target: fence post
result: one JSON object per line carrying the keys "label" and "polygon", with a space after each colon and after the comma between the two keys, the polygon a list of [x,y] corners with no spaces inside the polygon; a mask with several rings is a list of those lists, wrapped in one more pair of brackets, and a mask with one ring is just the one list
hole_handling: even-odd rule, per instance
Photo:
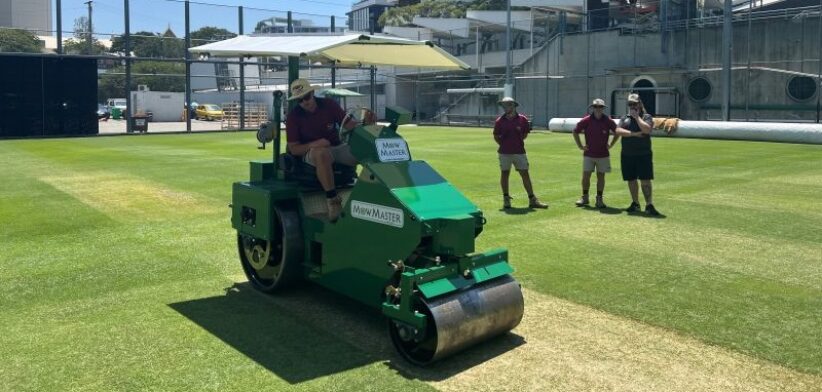
{"label": "fence post", "polygon": [[[336,87],[336,62],[333,62],[331,68],[331,87],[334,88]],[[336,33],[335,24],[335,16],[332,15],[330,21],[330,27],[331,33]]]}
{"label": "fence post", "polygon": [[186,48],[184,56],[185,60],[185,76],[186,80],[185,83],[186,87],[185,94],[185,108],[184,106],[186,125],[186,131],[191,133],[191,116],[192,98],[191,75],[191,60],[189,50],[191,46],[190,25],[190,1],[186,0],[184,4],[185,14],[184,18],[185,20],[185,48]]}
{"label": "fence post", "polygon": [[125,76],[126,82],[125,81],[126,104],[126,127],[127,133],[132,133],[132,125],[129,117],[133,114],[132,111],[131,93],[130,89],[131,85],[131,59],[130,61],[131,54],[130,29],[129,0],[124,0],[124,42],[126,74]]}
{"label": "fence post", "polygon": [[62,5],[61,0],[55,0],[56,14],[56,28],[57,50],[57,54],[63,54],[62,33]]}
{"label": "fence post", "polygon": [[[240,99],[239,117],[239,129],[241,130],[245,129],[245,115],[246,111],[245,92],[245,69],[244,56],[240,55],[239,62],[240,93],[239,101]],[[244,10],[243,6],[238,6],[238,21],[239,27],[238,31],[240,35],[244,35],[244,22],[243,18]]]}

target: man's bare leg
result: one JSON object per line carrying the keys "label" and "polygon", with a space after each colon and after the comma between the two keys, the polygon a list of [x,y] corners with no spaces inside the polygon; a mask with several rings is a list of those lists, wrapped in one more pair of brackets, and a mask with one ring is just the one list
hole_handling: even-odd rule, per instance
{"label": "man's bare leg", "polygon": [[526,191],[529,196],[530,197],[534,195],[532,187],[532,185],[530,177],[528,170],[517,170],[520,175],[522,179],[523,185]]}
{"label": "man's bare leg", "polygon": [[339,218],[342,207],[342,203],[341,199],[336,193],[335,185],[332,166],[333,162],[333,157],[329,148],[328,147],[316,148],[311,150],[312,158],[315,166],[318,179],[326,193],[328,213],[328,217],[331,222],[335,222]]}
{"label": "man's bare leg", "polygon": [[583,195],[588,195],[590,187],[590,182],[592,174],[592,172],[588,171],[583,171],[582,178],[582,184],[581,182],[582,187]]}
{"label": "man's bare leg", "polygon": [[509,185],[510,170],[501,170],[500,181],[501,188],[503,193],[503,208],[510,208],[511,206],[510,204]]}
{"label": "man's bare leg", "polygon": [[328,192],[335,189],[334,179],[332,166],[333,158],[330,149],[326,147],[319,148],[312,148],[309,153],[310,153],[315,167],[318,179],[324,191]]}
{"label": "man's bare leg", "polygon": [[539,201],[539,200],[534,194],[532,184],[528,170],[517,170],[522,178],[523,185],[528,195],[529,199],[529,207],[534,208],[546,208],[549,206]]}
{"label": "man's bare leg", "polygon": [[580,199],[574,204],[577,206],[583,206],[589,204],[589,199],[590,179],[593,172],[587,171],[583,171],[581,184],[582,186],[582,195]]}
{"label": "man's bare leg", "polygon": [[596,185],[597,189],[596,200],[596,204],[595,202],[597,208],[605,208],[606,206],[603,199],[603,195],[605,184],[605,173],[601,172],[597,172],[597,183]]}
{"label": "man's bare leg", "polygon": [[646,204],[653,205],[652,196],[652,184],[650,180],[640,180],[641,184],[642,191]]}
{"label": "man's bare leg", "polygon": [[509,193],[509,184],[510,170],[503,170],[501,171],[500,182],[501,188],[504,195],[508,195]]}
{"label": "man's bare leg", "polygon": [[632,180],[628,181],[628,186],[630,194],[632,198],[633,203],[637,203],[637,205],[639,201],[638,190],[639,192],[638,185],[638,184],[636,180]]}

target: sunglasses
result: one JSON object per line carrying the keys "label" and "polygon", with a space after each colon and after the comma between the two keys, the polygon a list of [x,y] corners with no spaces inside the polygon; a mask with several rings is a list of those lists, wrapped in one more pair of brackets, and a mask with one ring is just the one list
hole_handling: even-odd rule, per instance
{"label": "sunglasses", "polygon": [[300,103],[307,101],[314,97],[314,96],[313,92],[311,92],[302,97],[297,99],[297,102]]}
{"label": "sunglasses", "polygon": [[629,103],[628,106],[631,107],[638,107],[638,104],[636,103]]}
{"label": "sunglasses", "polygon": [[595,109],[603,109],[604,107],[605,106],[593,105],[595,106],[591,106]]}

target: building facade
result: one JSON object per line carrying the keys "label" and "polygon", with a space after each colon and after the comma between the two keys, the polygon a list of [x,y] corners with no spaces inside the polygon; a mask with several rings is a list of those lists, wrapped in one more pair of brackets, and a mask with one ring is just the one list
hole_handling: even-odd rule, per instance
{"label": "building facade", "polygon": [[33,32],[38,35],[52,35],[52,4],[51,0],[0,0],[0,27],[4,27],[25,29]]}
{"label": "building facade", "polygon": [[368,32],[372,30],[372,24],[374,32],[382,32],[382,29],[377,22],[382,14],[388,9],[399,5],[397,0],[364,0],[352,5],[351,11],[347,13],[348,19],[348,26],[350,30],[355,31]]}

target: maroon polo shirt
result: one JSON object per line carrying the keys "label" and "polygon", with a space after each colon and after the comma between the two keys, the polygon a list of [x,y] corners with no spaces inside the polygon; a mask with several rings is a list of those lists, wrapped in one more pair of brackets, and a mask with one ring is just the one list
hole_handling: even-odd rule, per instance
{"label": "maroon polo shirt", "polygon": [[584,155],[592,158],[600,158],[609,157],[608,140],[610,134],[615,132],[616,128],[615,122],[606,115],[604,113],[600,119],[595,118],[593,115],[589,115],[580,120],[573,132],[578,133],[584,132],[585,136],[585,143],[588,147],[588,150],[584,152]]}
{"label": "maroon polo shirt", "polygon": [[338,127],[347,113],[334,101],[330,99],[320,98],[315,97],[317,104],[316,110],[312,113],[307,112],[298,105],[293,108],[289,114],[286,121],[286,130],[288,143],[293,143],[306,144],[324,138],[328,140],[333,147],[341,143],[339,138]]}
{"label": "maroon polo shirt", "polygon": [[498,153],[503,154],[525,154],[524,139],[531,129],[527,117],[521,114],[517,113],[513,118],[509,118],[504,114],[496,119],[493,133],[499,144]]}

